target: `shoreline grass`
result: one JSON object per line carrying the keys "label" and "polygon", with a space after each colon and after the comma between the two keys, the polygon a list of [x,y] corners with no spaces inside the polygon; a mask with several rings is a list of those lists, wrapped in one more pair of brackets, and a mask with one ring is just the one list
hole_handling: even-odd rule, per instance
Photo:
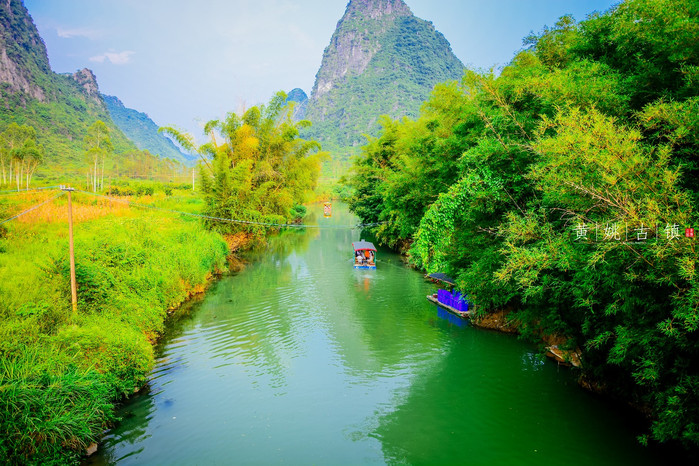
{"label": "shoreline grass", "polygon": [[[0,432],[0,460],[10,464],[56,464],[77,463],[88,445],[96,440],[114,419],[114,403],[143,386],[153,365],[153,344],[162,331],[168,309],[175,307],[208,282],[213,274],[226,268],[227,247],[220,235],[206,230],[198,221],[162,212],[129,208],[125,204],[74,193],[76,269],[78,284],[78,312],[73,314],[70,304],[70,296],[66,206],[65,196],[5,226],[4,233],[0,234]],[[56,193],[27,193],[0,199],[0,217],[18,212]]]}

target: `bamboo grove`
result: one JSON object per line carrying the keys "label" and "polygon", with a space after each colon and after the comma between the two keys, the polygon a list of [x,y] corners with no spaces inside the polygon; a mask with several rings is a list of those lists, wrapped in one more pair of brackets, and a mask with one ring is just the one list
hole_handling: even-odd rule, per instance
{"label": "bamboo grove", "polygon": [[[212,217],[241,220],[250,222],[283,224],[301,219],[305,213],[305,208],[302,204],[307,201],[315,188],[320,172],[321,162],[328,158],[327,154],[319,151],[320,146],[315,140],[308,141],[299,137],[299,130],[311,124],[305,120],[294,122],[293,117],[293,103],[287,104],[285,92],[279,92],[265,105],[254,106],[239,115],[233,112],[228,113],[225,119],[208,121],[203,129],[210,141],[197,147],[192,136],[171,127],[164,127],[159,130],[175,138],[185,149],[201,154],[200,170],[202,190],[205,202],[204,214]],[[224,224],[213,221],[209,226],[222,232],[231,232],[240,227],[230,223]],[[264,234],[265,228],[250,226],[246,228],[258,234]]]}
{"label": "bamboo grove", "polygon": [[366,222],[389,222],[375,231],[379,241],[409,251],[412,263],[425,270],[445,272],[457,277],[458,287],[470,296],[480,314],[506,309],[526,337],[556,336],[566,341],[566,349],[582,351],[583,365],[581,379],[588,385],[630,402],[653,418],[652,428],[639,441],[677,441],[696,447],[699,441],[699,283],[696,276],[697,250],[692,228],[697,225],[696,203],[699,198],[699,6],[696,2],[632,0],[578,23],[565,16],[553,27],[525,39],[525,48],[498,74],[467,71],[462,80],[437,86],[416,120],[384,120],[381,136],[368,140],[348,182],[355,190],[349,206]]}

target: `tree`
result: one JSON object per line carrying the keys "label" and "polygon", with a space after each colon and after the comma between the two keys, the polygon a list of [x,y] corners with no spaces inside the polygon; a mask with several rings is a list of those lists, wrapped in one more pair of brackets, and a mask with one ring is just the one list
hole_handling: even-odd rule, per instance
{"label": "tree", "polygon": [[[106,157],[112,152],[113,148],[111,140],[109,136],[110,130],[102,120],[98,120],[88,128],[88,132],[84,139],[84,143],[86,148],[86,154],[92,165],[91,182],[94,193],[98,188],[102,189],[103,185],[104,167]],[[99,162],[101,161],[101,179],[98,181],[100,170]]]}
{"label": "tree", "polygon": [[[263,223],[288,223],[296,217],[298,211],[295,207],[306,201],[310,192],[314,189],[320,172],[320,163],[327,155],[319,150],[318,142],[302,140],[299,136],[299,129],[310,125],[308,121],[294,122],[291,115],[292,106],[286,104],[286,95],[281,91],[275,95],[267,105],[253,106],[241,115],[231,112],[222,120],[213,120],[207,123],[204,129],[209,141],[197,147],[192,137],[171,127],[163,127],[159,131],[168,133],[184,148],[200,155],[202,163],[200,168],[201,184],[206,206],[204,213],[216,217]],[[241,229],[240,225],[224,225],[213,221],[210,226],[225,231],[235,231]],[[247,226],[248,230],[262,231],[259,227]]]}
{"label": "tree", "polygon": [[477,307],[477,314],[508,309],[524,335],[537,341],[554,335],[567,349],[580,351],[586,385],[604,387],[611,393],[653,413],[651,432],[640,440],[677,440],[691,446],[699,445],[699,339],[699,281],[695,275],[699,254],[693,238],[685,238],[685,228],[697,225],[696,203],[699,198],[698,88],[697,3],[674,0],[630,0],[607,12],[577,24],[569,16],[527,40],[531,47],[519,53],[498,76],[468,71],[451,98],[439,87],[424,106],[418,121],[387,121],[379,138],[370,140],[356,164],[351,208],[366,221],[390,221],[379,228],[379,239],[391,245],[411,243],[410,260],[424,270],[445,272],[457,278],[457,285]]}
{"label": "tree", "polygon": [[[28,189],[31,178],[38,165],[43,161],[44,148],[36,143],[36,132],[34,128],[26,125],[19,126],[15,123],[11,123],[6,130],[0,136],[0,165],[2,165],[3,179],[3,183],[7,183],[12,177],[14,172],[17,189],[20,190],[22,181],[25,181],[26,190]],[[7,177],[7,168],[9,168],[9,177]]]}
{"label": "tree", "polygon": [[44,149],[42,145],[37,145],[33,139],[27,139],[22,147],[14,151],[16,155],[16,170],[19,190],[20,181],[23,173],[26,181],[26,189],[28,190],[31,179],[37,167],[43,162],[44,156]]}
{"label": "tree", "polygon": [[15,175],[18,191],[20,188],[20,182],[24,168],[24,160],[26,154],[32,161],[32,165],[37,161],[37,155],[44,149],[36,145],[36,131],[33,127],[26,125],[19,125],[13,122],[9,124],[5,131],[0,134],[0,168],[2,171],[2,183],[7,185]]}

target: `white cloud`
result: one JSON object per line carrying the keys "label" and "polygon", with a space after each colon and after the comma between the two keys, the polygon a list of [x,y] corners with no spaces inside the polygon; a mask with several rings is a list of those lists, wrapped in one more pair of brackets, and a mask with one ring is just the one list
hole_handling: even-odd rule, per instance
{"label": "white cloud", "polygon": [[65,38],[84,37],[93,40],[98,38],[104,35],[103,31],[97,29],[85,28],[79,28],[67,29],[60,27],[56,29],[58,37]]}
{"label": "white cloud", "polygon": [[122,65],[126,64],[130,62],[130,57],[136,52],[130,51],[123,51],[121,52],[106,52],[100,55],[94,56],[89,58],[90,61],[101,63],[108,61],[115,65]]}

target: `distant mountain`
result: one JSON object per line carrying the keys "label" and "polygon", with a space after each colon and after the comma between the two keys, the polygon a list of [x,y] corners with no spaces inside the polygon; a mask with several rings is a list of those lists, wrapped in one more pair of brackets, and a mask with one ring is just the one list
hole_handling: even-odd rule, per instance
{"label": "distant mountain", "polygon": [[116,153],[122,153],[136,148],[113,122],[101,97],[95,76],[90,70],[84,69],[72,74],[57,74],[51,70],[45,45],[21,0],[1,0],[0,5],[0,132],[11,122],[33,126],[37,130],[39,143],[46,147],[46,164],[54,166],[59,165],[63,168],[80,166],[85,163],[83,159],[83,140],[89,126],[97,120],[103,120],[111,130],[111,139]]}
{"label": "distant mountain", "polygon": [[286,101],[289,102],[295,102],[294,113],[294,119],[298,121],[304,119],[305,117],[308,101],[308,96],[301,88],[295,88],[288,93]]}
{"label": "distant mountain", "polygon": [[366,141],[361,135],[365,133],[376,135],[378,131],[377,118],[384,113],[396,119],[402,116],[417,117],[422,102],[426,100],[435,84],[462,78],[464,65],[452,52],[449,42],[434,27],[432,23],[415,17],[403,0],[350,0],[324,53],[309,100],[305,117],[314,123],[308,134],[319,140],[325,148],[332,149],[357,145]]}
{"label": "distant mountain", "polygon": [[191,164],[196,161],[197,157],[192,155],[184,154],[172,141],[162,134],[158,133],[159,126],[149,118],[147,114],[125,107],[121,101],[116,97],[102,94],[101,96],[105,103],[111,117],[114,122],[129,139],[134,142],[140,150],[147,150],[152,154],[165,158],[177,160],[185,164]]}

